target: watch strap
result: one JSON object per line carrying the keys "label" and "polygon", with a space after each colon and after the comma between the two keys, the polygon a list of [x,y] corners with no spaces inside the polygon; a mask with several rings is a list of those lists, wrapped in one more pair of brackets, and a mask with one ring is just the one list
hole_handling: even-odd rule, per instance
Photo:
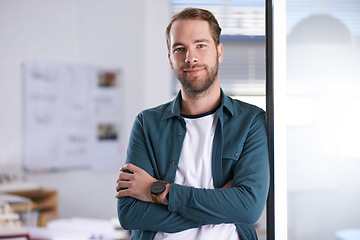
{"label": "watch strap", "polygon": [[160,201],[158,200],[158,196],[154,194],[151,194],[152,201],[155,203],[160,204]]}

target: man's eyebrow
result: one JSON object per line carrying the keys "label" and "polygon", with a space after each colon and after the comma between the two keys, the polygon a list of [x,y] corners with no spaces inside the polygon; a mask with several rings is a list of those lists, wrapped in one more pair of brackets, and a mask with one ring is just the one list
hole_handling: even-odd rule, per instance
{"label": "man's eyebrow", "polygon": [[211,42],[207,39],[203,39],[205,38],[201,39],[198,39],[193,42],[195,43],[204,42],[208,43]]}
{"label": "man's eyebrow", "polygon": [[180,42],[177,42],[173,44],[172,47],[173,48],[178,47],[176,46],[180,46],[184,45]]}
{"label": "man's eyebrow", "polygon": [[[210,41],[210,40],[203,38],[201,39],[197,39],[193,42],[196,43],[202,43],[204,42],[209,43]],[[172,44],[172,48],[174,48],[178,46],[183,46],[184,44],[180,42],[175,42],[177,43]]]}

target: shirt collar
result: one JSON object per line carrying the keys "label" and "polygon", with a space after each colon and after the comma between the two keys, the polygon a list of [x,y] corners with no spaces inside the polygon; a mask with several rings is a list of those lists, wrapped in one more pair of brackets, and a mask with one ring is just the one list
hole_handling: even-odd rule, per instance
{"label": "shirt collar", "polygon": [[[180,112],[180,111],[181,91],[179,91],[175,99],[169,103],[165,110],[161,119],[166,119],[174,117],[181,117]],[[233,116],[234,114],[234,109],[233,104],[230,97],[225,94],[221,88],[221,97],[222,95],[221,105],[218,112],[218,116],[219,114],[221,115],[225,108],[226,109],[227,109],[229,113]]]}

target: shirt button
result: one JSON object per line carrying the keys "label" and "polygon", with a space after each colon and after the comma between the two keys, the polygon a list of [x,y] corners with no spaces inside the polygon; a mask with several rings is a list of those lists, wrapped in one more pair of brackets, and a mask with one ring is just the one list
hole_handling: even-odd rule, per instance
{"label": "shirt button", "polygon": [[239,153],[236,152],[234,155],[237,159],[239,157]]}
{"label": "shirt button", "polygon": [[182,136],[184,134],[180,132],[179,134],[178,132],[178,136]]}
{"label": "shirt button", "polygon": [[177,163],[175,162],[177,161],[173,160],[172,159],[171,164],[175,165]]}

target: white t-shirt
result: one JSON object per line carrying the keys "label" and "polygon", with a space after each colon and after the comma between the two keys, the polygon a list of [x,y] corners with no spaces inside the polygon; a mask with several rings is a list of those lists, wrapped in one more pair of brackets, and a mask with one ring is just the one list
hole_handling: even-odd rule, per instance
{"label": "white t-shirt", "polygon": [[[194,118],[184,118],[186,123],[186,130],[187,130],[183,144],[178,166],[174,182],[181,185],[190,186],[197,188],[201,188],[214,189],[212,173],[212,153],[213,139],[218,119],[215,112],[211,114]],[[239,240],[238,232],[234,224],[222,224],[218,225],[205,225],[199,228],[191,229],[176,233],[168,233],[158,232],[154,239],[157,240],[174,240],[183,239],[190,240],[194,239],[199,240],[222,240]]]}

